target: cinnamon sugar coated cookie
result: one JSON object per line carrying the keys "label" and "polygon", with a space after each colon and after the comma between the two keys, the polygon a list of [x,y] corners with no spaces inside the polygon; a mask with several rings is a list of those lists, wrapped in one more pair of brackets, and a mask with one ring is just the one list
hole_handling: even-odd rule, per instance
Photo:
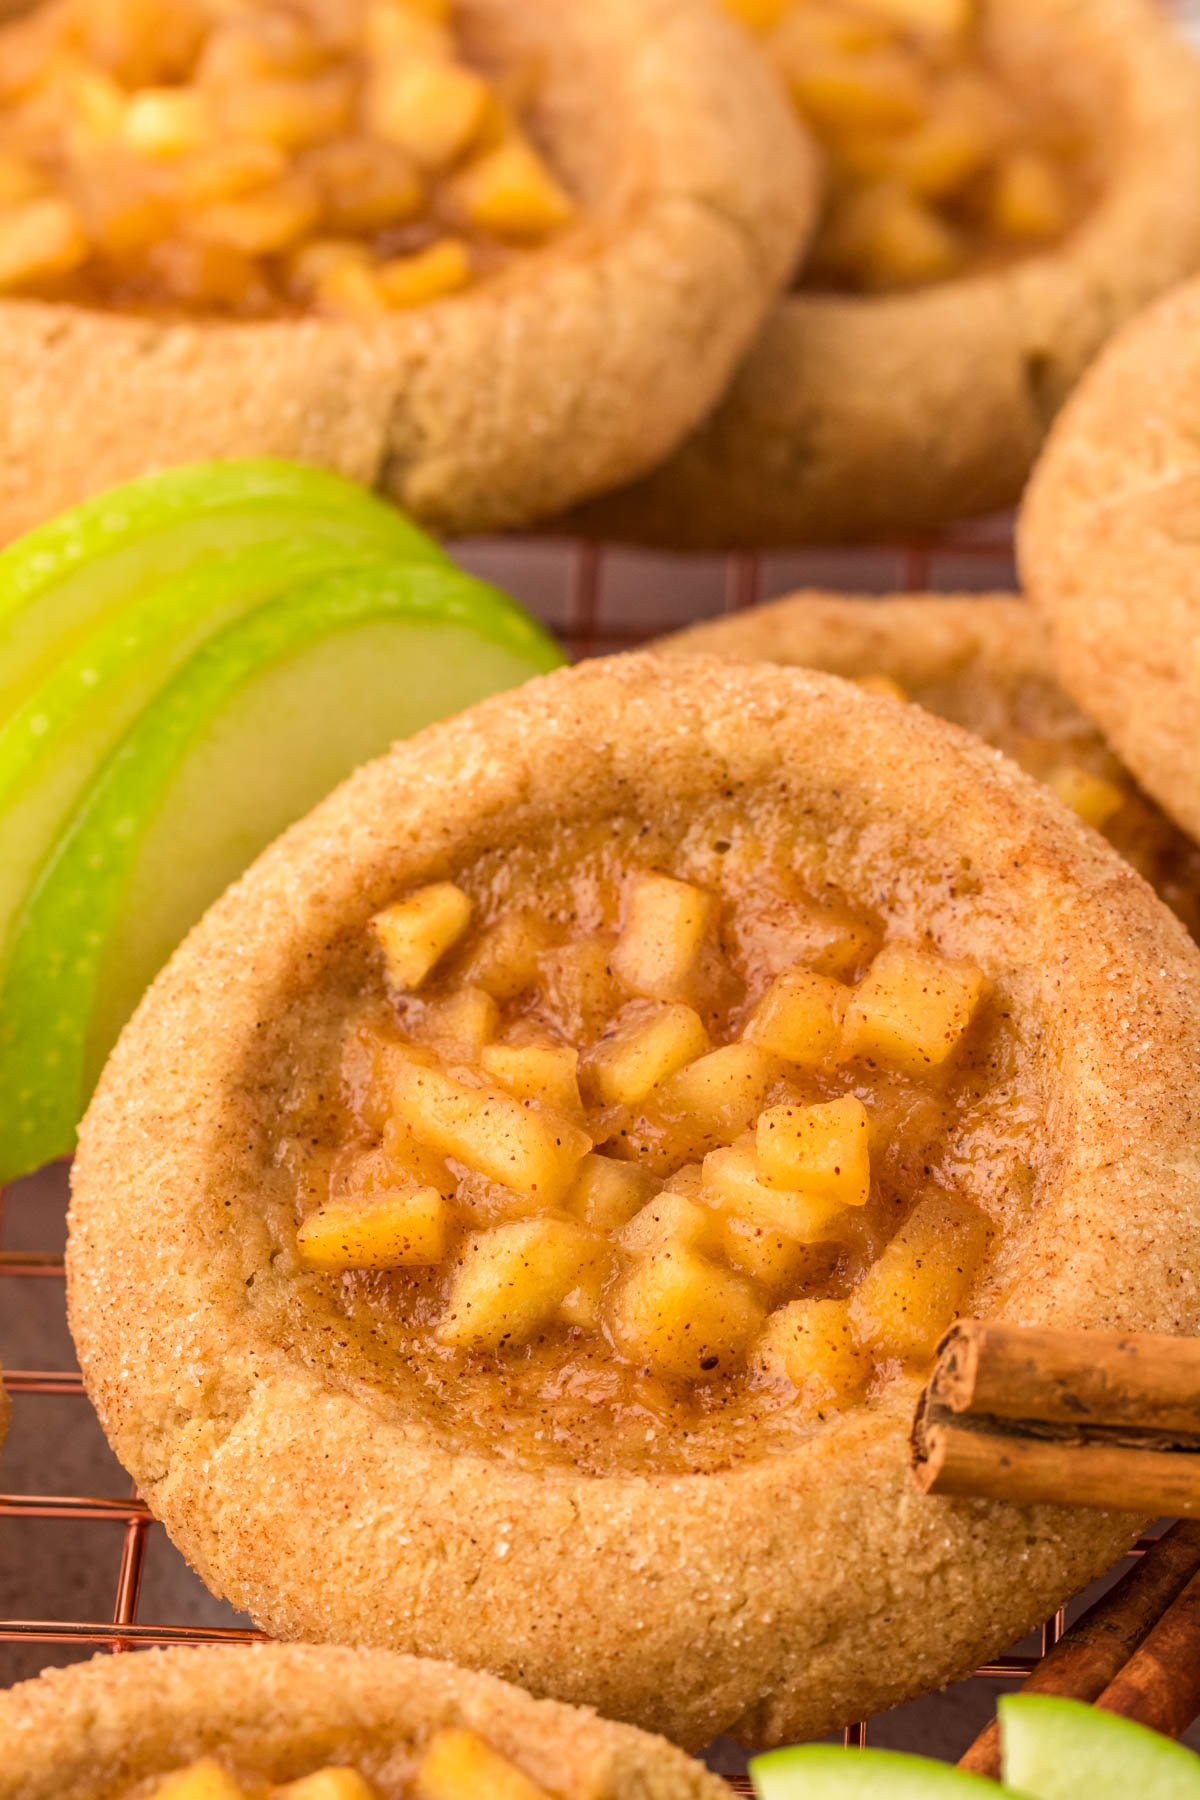
{"label": "cinnamon sugar coated cookie", "polygon": [[1018,537],[1024,583],[1047,621],[1060,678],[1082,710],[1096,721],[1149,792],[1191,833],[1200,833],[1200,781],[1195,750],[1200,726],[1200,558],[1197,554],[1197,522],[1200,517],[1200,282],[1181,287],[1127,328],[1093,369],[1056,427],[1023,506]]}
{"label": "cinnamon sugar coated cookie", "polygon": [[121,1041],[84,1126],[73,1178],[69,1305],[84,1378],[112,1443],[172,1536],[208,1582],[274,1634],[440,1653],[699,1746],[724,1729],[759,1745],[820,1733],[967,1672],[1097,1574],[1137,1533],[1132,1517],[916,1499],[906,1468],[910,1411],[939,1334],[956,1314],[1186,1332],[1200,1327],[1200,1156],[1190,1074],[1200,1051],[1200,953],[1118,855],[1006,760],[928,713],[798,670],[641,655],[563,671],[424,733],[358,774],[269,852],[190,937]]}

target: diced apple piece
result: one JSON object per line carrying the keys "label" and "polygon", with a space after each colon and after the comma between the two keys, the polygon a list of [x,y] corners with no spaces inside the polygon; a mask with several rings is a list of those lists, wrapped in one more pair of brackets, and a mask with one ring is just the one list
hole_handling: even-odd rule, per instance
{"label": "diced apple piece", "polygon": [[330,1766],[272,1790],[272,1800],[376,1800],[375,1789],[356,1769],[342,1766]]}
{"label": "diced apple piece", "polygon": [[412,1057],[397,1057],[392,1076],[393,1117],[399,1125],[406,1126],[417,1140],[443,1155],[460,1161],[479,1174],[547,1206],[560,1202],[574,1181],[580,1161],[592,1149],[592,1140],[582,1129],[495,1092],[470,1086]]}
{"label": "diced apple piece", "polygon": [[662,1375],[687,1382],[729,1373],[740,1364],[746,1347],[761,1328],[765,1310],[749,1281],[708,1261],[689,1249],[665,1250],[638,1264],[622,1282],[609,1305],[609,1329],[618,1351],[631,1362],[648,1365]]}
{"label": "diced apple piece", "polygon": [[947,110],[940,116],[935,116],[904,140],[897,156],[897,170],[913,192],[928,200],[944,199],[957,193],[986,167],[995,147],[996,137],[986,122],[972,112]]}
{"label": "diced apple piece", "polygon": [[713,1235],[714,1221],[712,1213],[683,1194],[664,1189],[616,1233],[616,1241],[629,1255],[645,1257],[670,1248],[701,1250]]}
{"label": "diced apple piece", "polygon": [[813,57],[789,73],[791,90],[800,108],[819,131],[836,134],[851,134],[865,130],[894,130],[919,123],[928,109],[928,97],[915,65],[898,51],[883,49],[859,55]]}
{"label": "diced apple piece", "polygon": [[551,1796],[469,1729],[443,1728],[432,1738],[417,1770],[414,1789],[415,1800],[490,1800],[551,1800]]}
{"label": "diced apple piece", "polygon": [[664,1115],[681,1116],[697,1125],[710,1142],[727,1142],[742,1131],[756,1117],[779,1072],[776,1061],[752,1044],[736,1043],[713,1050],[684,1066],[665,1083],[656,1099],[656,1106]]}
{"label": "diced apple piece", "polygon": [[835,1056],[841,1038],[841,1021],[850,990],[828,977],[798,968],[776,978],[748,1019],[743,1036],[762,1050],[803,1067],[817,1068]]}
{"label": "diced apple piece", "polygon": [[[323,229],[333,234],[373,234],[390,230],[419,216],[426,198],[424,183],[405,154],[376,140],[355,136],[339,139],[307,155],[305,171],[319,190],[323,212]],[[374,262],[373,246],[360,236],[351,236],[351,241]]]}
{"label": "diced apple piece", "polygon": [[804,1298],[779,1309],[769,1319],[752,1352],[756,1371],[769,1378],[784,1378],[796,1387],[813,1410],[850,1405],[862,1395],[871,1371],[870,1359],[856,1339],[845,1300]]}
{"label": "diced apple piece", "polygon": [[911,29],[952,36],[962,36],[977,17],[979,0],[863,0],[865,9]]}
{"label": "diced apple piece", "polygon": [[348,1162],[343,1180],[339,1181],[335,1197],[342,1199],[360,1199],[368,1194],[380,1196],[430,1186],[447,1195],[453,1191],[454,1181],[444,1160],[427,1146],[420,1144],[389,1118],[384,1122],[382,1140],[376,1148]]}
{"label": "diced apple piece", "polygon": [[922,1365],[932,1358],[939,1340],[957,1316],[987,1245],[989,1228],[977,1209],[954,1196],[936,1194],[922,1200],[865,1275],[850,1300],[851,1318],[860,1337],[873,1345],[878,1354]]}
{"label": "diced apple piece", "polygon": [[847,1209],[810,1192],[780,1190],[766,1186],[758,1177],[754,1133],[747,1133],[731,1146],[710,1152],[704,1159],[703,1168],[706,1200],[717,1209],[778,1232],[799,1243],[816,1243],[838,1238],[844,1230]]}
{"label": "diced apple piece", "polygon": [[868,922],[856,917],[846,909],[828,906],[813,908],[805,929],[813,941],[810,953],[799,959],[814,972],[845,980],[872,955],[878,943],[878,933]]}
{"label": "diced apple piece", "polygon": [[467,219],[477,228],[504,238],[537,239],[572,222],[575,209],[570,197],[532,146],[519,140],[506,141],[480,157],[463,172],[456,184],[456,201]]}
{"label": "diced apple piece", "polygon": [[27,283],[62,275],[80,266],[88,256],[88,244],[80,219],[68,202],[57,198],[33,198],[0,214],[0,293]]}
{"label": "diced apple piece", "polygon": [[543,1217],[506,1223],[469,1238],[454,1272],[444,1314],[436,1332],[442,1342],[457,1348],[492,1350],[526,1343],[553,1320],[565,1298],[578,1284],[582,1271],[602,1250],[596,1237],[575,1222],[564,1219]]}
{"label": "diced apple piece", "polygon": [[868,1201],[870,1186],[869,1128],[867,1111],[857,1096],[850,1095],[808,1107],[784,1105],[771,1108],[760,1115],[756,1130],[756,1158],[758,1177],[769,1187],[786,1190],[801,1190],[842,1206],[862,1206]]}
{"label": "diced apple piece", "polygon": [[438,58],[417,58],[402,55],[378,68],[370,81],[366,101],[366,122],[372,134],[401,149],[426,169],[443,169],[465,152],[481,123],[489,92],[486,81],[465,66]]}
{"label": "diced apple piece", "polygon": [[908,703],[909,697],[905,690],[898,681],[888,675],[880,673],[872,673],[856,679],[854,684],[863,691],[880,697]]}
{"label": "diced apple piece", "polygon": [[379,267],[375,277],[384,300],[390,308],[401,310],[425,305],[463,290],[470,284],[474,273],[468,245],[457,239],[446,238],[419,252],[391,259]]}
{"label": "diced apple piece", "polygon": [[460,939],[470,923],[472,904],[468,895],[450,881],[428,885],[377,913],[370,924],[382,947],[388,978],[397,989],[409,991],[418,989],[439,961]]}
{"label": "diced apple piece", "polygon": [[551,928],[537,914],[523,911],[508,912],[480,935],[470,951],[464,972],[467,979],[481,987],[499,1001],[512,1000],[538,983],[540,957],[554,943]]}
{"label": "diced apple piece", "polygon": [[701,1162],[693,1162],[682,1166],[669,1176],[663,1185],[665,1191],[682,1194],[690,1199],[703,1200],[704,1194],[703,1171]]}
{"label": "diced apple piece", "polygon": [[297,1233],[297,1248],[302,1266],[314,1271],[333,1274],[351,1270],[433,1266],[444,1260],[451,1216],[448,1202],[436,1188],[426,1187],[387,1196],[373,1196],[361,1202],[346,1200],[331,1201],[303,1221]]}
{"label": "diced apple piece", "polygon": [[1075,765],[1063,764],[1051,771],[1046,782],[1086,823],[1101,831],[1125,804],[1127,796],[1118,786]]}
{"label": "diced apple piece", "polygon": [[480,988],[467,986],[429,1002],[421,1017],[419,1034],[423,1042],[429,1042],[446,1060],[469,1065],[478,1064],[499,1027],[499,1011],[495,1001]]}
{"label": "diced apple piece", "polygon": [[558,1045],[529,1045],[488,1044],[480,1054],[480,1063],[485,1074],[518,1100],[539,1102],[562,1112],[577,1112],[582,1108],[578,1080],[578,1052],[572,1048]]}
{"label": "diced apple piece", "polygon": [[653,1177],[637,1165],[593,1152],[581,1161],[576,1181],[566,1200],[567,1209],[587,1226],[604,1233],[615,1231],[628,1222],[650,1198],[654,1185]]}
{"label": "diced apple piece", "polygon": [[616,974],[633,994],[663,1002],[694,999],[694,977],[697,962],[716,909],[711,896],[691,884],[652,874],[636,878],[628,894],[624,921],[611,961]]}
{"label": "diced apple piece", "polygon": [[863,204],[855,216],[848,211],[845,229],[849,248],[848,258],[866,287],[881,290],[918,286],[946,279],[963,267],[964,244],[954,229],[921,200],[898,189],[883,188],[863,195]]}
{"label": "diced apple piece", "polygon": [[881,951],[852,995],[844,1020],[844,1048],[847,1055],[886,1064],[916,1076],[942,1066],[958,1047],[986,993],[986,979],[976,967],[906,945],[890,944]]}
{"label": "diced apple piece", "polygon": [[1014,238],[1049,239],[1061,236],[1067,228],[1069,212],[1066,190],[1061,176],[1046,158],[1033,152],[1020,152],[1011,156],[998,170],[990,206],[991,221],[997,229]]}
{"label": "diced apple piece", "polygon": [[602,938],[581,940],[551,949],[539,958],[539,968],[548,1012],[564,1037],[571,1041],[580,1042],[600,1036],[621,1006],[624,995],[611,966],[612,941]]}
{"label": "diced apple piece", "polygon": [[450,18],[448,0],[439,8],[436,0],[426,0],[426,4],[414,4],[409,0],[367,0],[364,17],[364,43],[373,61],[391,60],[397,62],[408,56],[452,58],[454,51],[453,39],[446,27]]}
{"label": "diced apple piece", "polygon": [[155,1783],[151,1791],[152,1800],[245,1800],[243,1789],[231,1774],[213,1758],[203,1758],[186,1767],[167,1774]]}
{"label": "diced apple piece", "polygon": [[204,147],[213,142],[214,132],[202,92],[190,89],[144,89],[133,95],[125,109],[121,123],[121,139],[135,152],[152,157],[173,158]]}
{"label": "diced apple piece", "polygon": [[757,1282],[770,1294],[794,1293],[800,1288],[828,1279],[837,1263],[837,1246],[831,1243],[805,1244],[747,1219],[729,1215],[718,1217],[718,1239],[723,1259]]}
{"label": "diced apple piece", "polygon": [[709,1042],[701,1017],[688,1005],[637,1001],[624,1009],[607,1035],[594,1046],[589,1059],[589,1080],[604,1104],[636,1105],[670,1076],[702,1055]]}

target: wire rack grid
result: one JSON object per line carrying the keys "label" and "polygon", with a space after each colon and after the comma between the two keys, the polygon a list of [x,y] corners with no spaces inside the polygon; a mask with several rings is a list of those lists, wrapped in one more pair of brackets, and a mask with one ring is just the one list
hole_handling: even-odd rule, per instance
{"label": "wire rack grid", "polygon": [[[562,545],[533,540],[460,545],[460,560],[477,571],[502,582],[545,620],[575,657],[628,648],[695,619],[749,606],[766,597],[807,585],[850,592],[978,591],[1009,586],[1012,579],[1011,537],[1006,522],[994,522],[927,542],[850,551],[810,552],[782,557],[675,558],[645,555],[585,544]],[[74,1551],[86,1536],[87,1552],[111,1560],[113,1601],[109,1618],[51,1617],[56,1596],[47,1593],[46,1617],[0,1619],[0,1643],[46,1646],[52,1661],[89,1649],[120,1653],[151,1645],[252,1642],[259,1634],[249,1629],[142,1619],[139,1611],[152,1515],[136,1492],[121,1494],[0,1492],[0,1521],[49,1521],[68,1535]],[[23,1301],[62,1316],[64,1308],[63,1258],[57,1251],[7,1248],[4,1192],[0,1189],[0,1330],[8,1309],[4,1292],[21,1283]],[[64,1359],[61,1368],[4,1370],[3,1381],[19,1410],[66,1398],[87,1407],[81,1374]],[[980,1678],[1020,1679],[1037,1662],[1035,1654],[1013,1654],[978,1671]],[[1062,1613],[1043,1626],[1039,1648],[1043,1655],[1064,1629]],[[868,1741],[868,1720],[846,1728],[846,1743],[861,1746]],[[53,1239],[62,1221],[47,1212],[46,1240]],[[52,1185],[65,1201],[66,1178]],[[751,1792],[742,1780],[734,1779],[734,1792]]]}

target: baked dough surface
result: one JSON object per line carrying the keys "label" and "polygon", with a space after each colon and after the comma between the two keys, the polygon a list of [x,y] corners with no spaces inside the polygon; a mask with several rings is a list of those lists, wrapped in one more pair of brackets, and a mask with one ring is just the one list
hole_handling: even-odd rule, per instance
{"label": "baked dough surface", "polygon": [[1126,802],[1102,828],[1112,843],[1152,884],[1196,937],[1200,939],[1200,850],[1133,781],[1102,736],[1059,685],[1049,629],[1033,606],[1013,595],[910,595],[887,598],[806,592],[684,629],[654,646],[664,653],[711,654],[809,667],[859,680],[879,675],[897,682],[909,698],[983,738],[1043,780],[1060,768],[1080,768],[1127,792]]}
{"label": "baked dough surface", "polygon": [[1060,678],[1084,711],[1096,720],[1149,791],[1191,834],[1200,835],[1200,786],[1196,750],[1200,719],[1200,381],[1200,281],[1178,289],[1128,327],[1096,365],[1060,419],[1032,481],[1021,518],[1019,544],[1024,581],[1049,623]]}
{"label": "baked dough surface", "polygon": [[999,33],[1012,35],[1029,80],[1045,80],[1047,70],[1069,71],[1073,93],[1086,93],[1100,129],[1112,134],[1112,168],[1107,192],[1068,240],[999,271],[876,300],[794,292],[777,307],[725,399],[683,449],[642,483],[573,514],[568,528],[591,535],[686,547],[758,547],[804,541],[858,540],[926,529],[1007,506],[1017,499],[1052,416],[1110,333],[1141,305],[1200,264],[1200,72],[1153,0],[989,0]]}
{"label": "baked dough surface", "polygon": [[295,1192],[276,1155],[280,1099],[322,1016],[331,1031],[361,989],[363,932],[371,915],[408,886],[445,877],[476,854],[578,821],[680,817],[715,795],[774,798],[799,862],[851,896],[869,894],[890,926],[982,967],[1015,1032],[1013,1132],[1029,1152],[1024,1221],[987,1269],[974,1309],[1022,1321],[1190,1332],[1200,1328],[1200,1131],[1191,1072],[1200,1053],[1200,954],[1139,878],[1005,759],[927,713],[866,694],[835,678],[784,669],[637,655],[564,671],[426,732],[362,771],[280,841],[210,913],[154,987],[111,1061],[80,1137],[68,1258],[71,1319],[88,1390],[118,1454],[201,1576],[276,1635],[436,1652],[700,1745],[724,1729],[760,1745],[823,1732],[964,1673],[1042,1618],[1131,1542],[1137,1519],[917,1498],[909,1483],[906,1441],[916,1383],[896,1382],[878,1403],[842,1413],[797,1449],[699,1476],[583,1475],[567,1462],[535,1470],[448,1445],[338,1351],[340,1313],[302,1288],[295,1261]]}
{"label": "baked dough surface", "polygon": [[102,1656],[84,1665],[49,1671],[0,1695],[0,1722],[6,1790],[24,1800],[119,1800],[140,1783],[212,1754],[283,1783],[335,1762],[355,1766],[390,1800],[413,1769],[412,1747],[441,1726],[467,1726],[563,1800],[721,1800],[726,1786],[669,1746],[632,1730],[528,1695],[496,1680],[440,1664],[379,1652],[361,1654],[332,1647],[266,1646],[159,1650],[124,1657]]}
{"label": "baked dough surface", "polygon": [[715,401],[787,276],[815,213],[815,172],[806,146],[770,76],[735,25],[701,0],[600,0],[566,8],[551,0],[461,0],[462,30],[496,63],[530,54],[547,73],[533,125],[581,206],[581,224],[489,284],[378,324],[311,319],[244,324],[156,321],[30,301],[0,302],[0,543],[86,495],[166,464],[238,455],[279,455],[322,464],[386,492],[434,529],[456,532],[520,525],[643,472],[670,451]]}

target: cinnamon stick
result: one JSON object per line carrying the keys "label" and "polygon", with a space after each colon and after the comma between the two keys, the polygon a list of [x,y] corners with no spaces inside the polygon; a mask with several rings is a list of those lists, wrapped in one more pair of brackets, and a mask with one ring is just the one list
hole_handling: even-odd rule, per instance
{"label": "cinnamon stick", "polygon": [[[1095,1701],[1115,1686],[1116,1679],[1163,1614],[1200,1571],[1200,1524],[1185,1520],[1168,1530],[1105,1595],[1088,1608],[1048,1653],[1024,1683],[1021,1691]],[[1001,1767],[999,1726],[995,1720],[987,1726],[960,1760],[961,1768],[998,1778]],[[1110,1710],[1125,1711],[1129,1702],[1121,1690],[1113,1696],[1120,1704],[1107,1703]],[[1200,1638],[1191,1650],[1196,1667],[1200,1670]],[[1137,1686],[1145,1685],[1135,1671]]]}
{"label": "cinnamon stick", "polygon": [[1126,1665],[1100,1695],[1097,1704],[1176,1738],[1186,1729],[1200,1711],[1200,1574],[1189,1582]]}
{"label": "cinnamon stick", "polygon": [[1142,1334],[1068,1333],[962,1320],[943,1340],[933,1375],[917,1408],[912,1441],[914,1478],[922,1492],[1001,1499],[1020,1504],[1048,1502],[1158,1515],[1200,1516],[1200,1340]]}

